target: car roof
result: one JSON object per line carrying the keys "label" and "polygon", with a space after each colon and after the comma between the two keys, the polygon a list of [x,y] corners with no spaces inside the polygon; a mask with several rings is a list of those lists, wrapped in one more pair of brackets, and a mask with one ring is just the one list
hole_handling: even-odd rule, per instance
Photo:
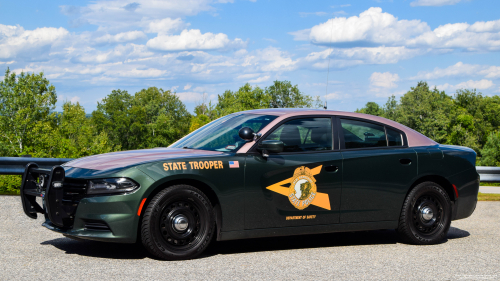
{"label": "car roof", "polygon": [[[406,134],[409,147],[438,145],[438,143],[418,132],[406,126],[392,120],[383,117],[360,113],[318,109],[296,108],[271,108],[267,109],[260,109],[244,111],[239,113],[259,114],[279,116],[260,132],[264,134],[278,123],[287,118],[295,116],[312,115],[329,115],[349,117],[358,118],[381,123],[392,127],[402,131]],[[246,152],[253,145],[253,141],[243,146],[241,152]]]}

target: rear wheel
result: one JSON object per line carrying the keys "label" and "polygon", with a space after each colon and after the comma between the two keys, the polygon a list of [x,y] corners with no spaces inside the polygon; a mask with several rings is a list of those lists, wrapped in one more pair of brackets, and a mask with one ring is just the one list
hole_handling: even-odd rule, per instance
{"label": "rear wheel", "polygon": [[151,201],[148,205],[145,211],[142,223],[141,230],[142,243],[150,253],[159,258],[167,260],[173,260],[190,259],[195,257],[202,253],[207,247],[213,235],[215,225],[213,208],[209,200],[204,193],[192,186],[186,185],[175,185],[159,192]]}
{"label": "rear wheel", "polygon": [[409,194],[404,202],[400,217],[398,229],[397,230],[403,240],[412,244],[426,245],[439,243],[446,237],[451,223],[451,203],[448,195],[444,189],[439,185],[433,182],[423,182],[415,187]]}

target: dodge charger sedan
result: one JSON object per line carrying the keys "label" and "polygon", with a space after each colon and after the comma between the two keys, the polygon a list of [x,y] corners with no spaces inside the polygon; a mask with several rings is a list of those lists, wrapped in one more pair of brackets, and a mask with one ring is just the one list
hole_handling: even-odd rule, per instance
{"label": "dodge charger sedan", "polygon": [[[470,217],[476,206],[480,179],[475,168],[476,153],[470,148],[440,144],[409,128],[388,119],[364,114],[324,110],[296,109],[265,109],[234,113],[211,122],[166,148],[124,151],[81,158],[50,169],[42,169],[35,163],[28,164],[24,173],[21,194],[24,211],[29,218],[36,218],[39,212],[46,218],[43,226],[71,238],[124,243],[141,242],[152,255],[165,260],[189,259],[200,255],[212,241],[334,232],[395,229],[406,243],[425,245],[438,243],[446,237],[451,221]],[[42,207],[37,202],[36,197],[42,197]]]}

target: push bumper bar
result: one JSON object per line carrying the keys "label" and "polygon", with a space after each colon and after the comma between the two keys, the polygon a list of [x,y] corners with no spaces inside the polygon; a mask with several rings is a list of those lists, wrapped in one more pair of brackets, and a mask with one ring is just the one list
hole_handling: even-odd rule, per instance
{"label": "push bumper bar", "polygon": [[[75,187],[74,184],[69,185],[65,181],[65,172],[63,167],[59,166],[55,166],[50,169],[39,168],[36,163],[29,163],[26,167],[23,175],[21,187],[21,199],[24,211],[27,216],[33,219],[37,219],[37,213],[44,214],[46,219],[49,219],[52,224],[63,229],[72,227],[77,206],[80,198],[75,198],[72,194],[82,195],[86,193],[86,183],[81,183]],[[42,197],[43,207],[36,202],[36,197]],[[77,188],[77,193],[73,192],[75,188]]]}

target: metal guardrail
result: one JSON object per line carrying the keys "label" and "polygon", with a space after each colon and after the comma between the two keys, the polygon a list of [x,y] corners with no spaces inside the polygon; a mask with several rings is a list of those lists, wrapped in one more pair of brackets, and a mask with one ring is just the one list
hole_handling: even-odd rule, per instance
{"label": "metal guardrail", "polygon": [[21,175],[24,173],[26,165],[31,162],[34,162],[38,164],[40,168],[51,168],[56,165],[61,165],[74,159],[56,158],[43,158],[21,157],[0,157],[0,175]]}
{"label": "metal guardrail", "polygon": [[[61,165],[74,159],[56,158],[42,158],[20,157],[0,157],[0,175],[23,175],[25,168],[28,163],[33,162],[37,163],[41,168],[50,168],[56,165]],[[500,167],[496,167],[476,166],[476,169],[480,176],[480,182],[500,183]]]}
{"label": "metal guardrail", "polygon": [[496,183],[500,183],[500,167],[495,167],[477,166],[476,169],[477,171],[480,176],[480,181],[483,182]]}

